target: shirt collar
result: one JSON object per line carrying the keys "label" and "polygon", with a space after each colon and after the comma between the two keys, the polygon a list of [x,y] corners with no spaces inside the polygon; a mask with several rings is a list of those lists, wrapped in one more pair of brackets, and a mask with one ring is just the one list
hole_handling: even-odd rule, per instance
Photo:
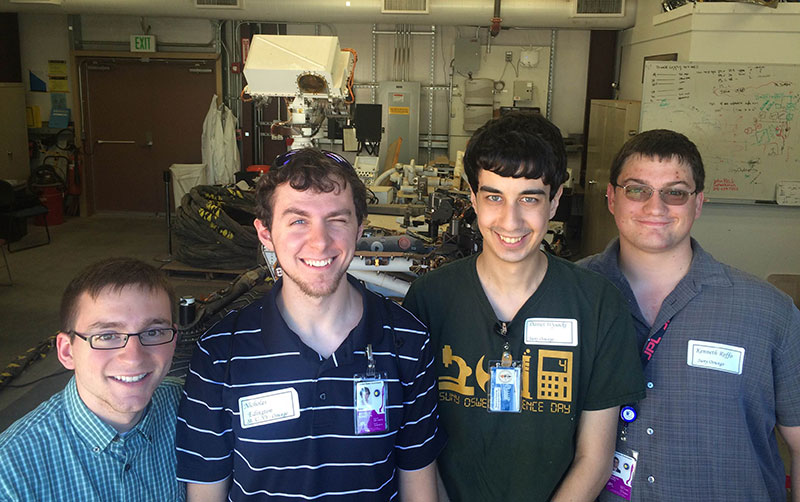
{"label": "shirt collar", "polygon": [[[691,237],[692,261],[688,272],[667,296],[662,304],[659,314],[653,326],[658,326],[666,319],[670,319],[673,315],[699,294],[704,286],[730,287],[732,283],[723,265],[706,252],[695,239]],[[645,324],[644,318],[629,284],[619,267],[619,238],[613,240],[601,254],[597,256],[597,260],[591,268],[600,271],[616,285],[626,298],[635,316]]]}
{"label": "shirt collar", "polygon": [[[367,344],[370,343],[377,347],[383,339],[382,318],[379,314],[383,307],[378,303],[383,301],[380,296],[371,292],[358,280],[347,273],[346,277],[349,283],[358,290],[363,302],[363,312],[360,321],[328,360],[332,365],[339,366],[351,363],[358,353],[362,357]],[[291,331],[278,310],[277,303],[277,296],[283,284],[282,277],[274,284],[269,293],[264,298],[262,306],[262,336],[266,337],[276,333],[284,333],[292,337],[297,348],[304,357],[311,359],[319,359],[320,355],[303,343],[297,335]]]}
{"label": "shirt collar", "polygon": [[[119,434],[113,427],[105,423],[93,412],[88,408],[79,395],[74,375],[68,383],[65,389],[66,412],[70,422],[76,433],[94,453],[99,453],[105,450]],[[140,421],[130,432],[128,436],[141,434],[148,442],[152,440],[153,435],[154,419],[149,411],[152,405],[152,401],[146,408]]]}
{"label": "shirt collar", "polygon": [[[693,254],[690,269],[680,283],[690,283],[697,291],[704,285],[730,286],[732,284],[723,265],[706,252],[695,239],[691,237],[691,245]],[[596,268],[603,271],[606,276],[619,286],[623,284],[630,290],[628,283],[619,266],[619,238],[614,238],[603,252],[597,256]]]}

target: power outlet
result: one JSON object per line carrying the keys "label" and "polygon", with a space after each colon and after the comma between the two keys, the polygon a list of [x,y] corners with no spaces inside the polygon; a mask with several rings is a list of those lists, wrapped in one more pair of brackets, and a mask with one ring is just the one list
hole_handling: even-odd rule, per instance
{"label": "power outlet", "polygon": [[506,51],[505,54],[505,62],[512,62],[513,55],[512,51]]}

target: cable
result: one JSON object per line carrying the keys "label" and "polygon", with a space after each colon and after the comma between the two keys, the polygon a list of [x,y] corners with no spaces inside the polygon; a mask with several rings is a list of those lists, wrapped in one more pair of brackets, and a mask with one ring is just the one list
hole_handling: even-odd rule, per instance
{"label": "cable", "polygon": [[44,380],[72,372],[73,370],[63,369],[65,370],[58,371],[54,373],[44,376],[27,383],[15,385],[13,384],[7,384],[3,387],[10,388],[24,388],[40,382]]}
{"label": "cable", "polygon": [[349,99],[344,101],[346,104],[350,104],[354,103],[355,99],[355,95],[352,87],[354,79],[357,60],[358,58],[357,53],[354,49],[348,48],[343,48],[342,51],[346,51],[352,53],[353,57],[353,62],[351,72],[346,85],[349,95]]}
{"label": "cable", "polygon": [[4,370],[0,371],[0,390],[8,385],[10,381],[19,376],[25,368],[35,361],[45,357],[55,344],[56,335],[52,335],[41,342],[35,347],[28,349],[25,354],[16,357]]}

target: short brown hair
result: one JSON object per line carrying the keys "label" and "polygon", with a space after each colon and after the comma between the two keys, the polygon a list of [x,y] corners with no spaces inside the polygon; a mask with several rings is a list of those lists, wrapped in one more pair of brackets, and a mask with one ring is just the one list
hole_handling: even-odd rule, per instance
{"label": "short brown hair", "polygon": [[119,291],[128,286],[138,286],[153,292],[164,291],[169,297],[172,312],[175,312],[175,298],[174,289],[165,275],[159,270],[152,266],[137,259],[129,258],[108,258],[95,263],[82,270],[67,286],[62,296],[60,311],[60,331],[67,333],[74,330],[80,296],[85,292],[94,300],[105,290]]}
{"label": "short brown hair", "polygon": [[637,155],[649,159],[656,159],[660,161],[675,160],[680,164],[684,164],[690,167],[694,180],[696,192],[702,192],[704,188],[705,173],[702,158],[695,144],[682,134],[671,130],[661,129],[656,129],[642,132],[631,138],[623,145],[613,160],[610,172],[610,184],[616,186],[623,167],[628,159]]}
{"label": "short brown hair", "polygon": [[300,191],[312,190],[323,193],[328,193],[345,189],[350,184],[358,225],[362,223],[367,214],[366,188],[349,162],[338,154],[309,148],[288,152],[278,157],[269,171],[260,178],[257,184],[255,198],[255,207],[257,217],[267,229],[271,229],[274,204],[274,193],[278,186],[288,183],[293,189]]}

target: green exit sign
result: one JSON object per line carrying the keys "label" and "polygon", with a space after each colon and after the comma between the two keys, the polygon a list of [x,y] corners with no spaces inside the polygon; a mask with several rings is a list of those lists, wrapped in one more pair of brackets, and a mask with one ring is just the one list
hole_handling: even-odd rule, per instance
{"label": "green exit sign", "polygon": [[156,52],[156,37],[153,35],[132,35],[130,38],[130,48],[131,52]]}

